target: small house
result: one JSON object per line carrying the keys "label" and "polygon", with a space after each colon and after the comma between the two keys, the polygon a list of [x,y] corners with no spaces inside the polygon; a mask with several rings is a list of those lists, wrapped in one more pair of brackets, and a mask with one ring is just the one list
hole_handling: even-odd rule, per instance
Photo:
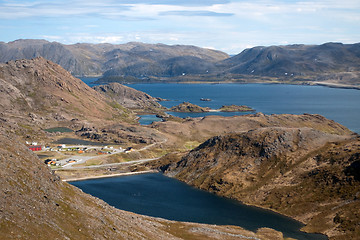
{"label": "small house", "polygon": [[33,151],[41,151],[42,150],[42,146],[40,145],[33,145],[29,146],[29,149]]}

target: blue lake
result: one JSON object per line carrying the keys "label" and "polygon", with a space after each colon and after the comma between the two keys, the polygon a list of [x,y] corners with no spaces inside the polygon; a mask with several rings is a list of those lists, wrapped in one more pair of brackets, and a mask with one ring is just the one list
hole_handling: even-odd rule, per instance
{"label": "blue lake", "polygon": [[159,217],[171,220],[183,221],[223,225],[236,225],[255,232],[258,228],[267,227],[283,232],[284,236],[302,240],[327,239],[326,236],[318,234],[307,234],[298,230],[304,225],[294,220],[273,212],[266,210],[241,204],[239,202],[217,196],[191,187],[175,179],[166,177],[161,174],[146,174],[142,175],[99,179],[71,182],[85,192],[102,199],[114,207],[144,215]]}

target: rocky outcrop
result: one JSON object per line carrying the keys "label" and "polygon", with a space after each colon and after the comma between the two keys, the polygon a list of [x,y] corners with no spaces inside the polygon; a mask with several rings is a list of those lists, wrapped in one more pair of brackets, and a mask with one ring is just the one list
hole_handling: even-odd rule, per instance
{"label": "rocky outcrop", "polygon": [[333,239],[354,239],[360,233],[359,218],[359,192],[360,182],[355,169],[358,169],[360,152],[360,138],[355,136],[338,135],[330,134],[309,128],[295,128],[271,127],[269,128],[260,128],[241,133],[217,136],[209,139],[176,162],[170,163],[160,168],[167,174],[199,188],[246,203],[272,209],[297,219],[307,224],[304,230],[325,233]]}
{"label": "rocky outcrop", "polygon": [[127,108],[133,109],[152,110],[163,109],[163,107],[158,103],[158,99],[151,96],[145,93],[123,85],[118,83],[109,83],[111,84],[97,86],[93,87],[93,89],[111,98],[118,103],[123,106]]}
{"label": "rocky outcrop", "polygon": [[171,108],[170,107],[170,111],[175,112],[187,112],[194,113],[209,112],[210,108],[201,107],[197,105],[188,102],[184,102],[180,104]]}

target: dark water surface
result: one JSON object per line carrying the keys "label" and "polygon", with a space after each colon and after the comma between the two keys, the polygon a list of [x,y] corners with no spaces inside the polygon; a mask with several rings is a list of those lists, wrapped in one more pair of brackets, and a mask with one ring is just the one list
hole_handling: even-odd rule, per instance
{"label": "dark water surface", "polygon": [[146,174],[140,175],[79,181],[70,183],[82,189],[85,192],[102,199],[114,207],[144,215],[163,218],[171,220],[183,221],[223,225],[236,225],[252,231],[262,227],[268,227],[283,232],[286,237],[291,237],[297,239],[327,239],[324,235],[316,234],[309,234],[298,231],[304,225],[291,219],[270,211],[243,205],[238,202],[220,197],[191,187],[175,179],[169,178],[160,174]]}
{"label": "dark water surface", "polygon": [[[95,142],[84,140],[72,138],[62,138],[58,140],[53,142],[53,143],[57,144],[61,144],[78,145],[84,145],[97,146],[101,146],[106,145],[105,143]],[[110,144],[113,145],[115,144]]]}

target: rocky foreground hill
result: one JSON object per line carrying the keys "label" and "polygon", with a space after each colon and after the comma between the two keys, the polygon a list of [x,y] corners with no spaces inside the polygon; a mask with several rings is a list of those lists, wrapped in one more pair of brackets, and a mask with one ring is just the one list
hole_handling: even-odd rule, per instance
{"label": "rocky foreground hill", "polygon": [[31,118],[35,121],[42,122],[53,120],[70,120],[74,118],[86,119],[90,118],[94,119],[99,118],[121,117],[125,110],[112,105],[109,99],[89,87],[79,79],[75,78],[68,72],[58,65],[41,57],[30,60],[23,60],[11,61],[5,64],[0,64],[0,92],[1,100],[0,110],[4,114],[20,117],[26,117]]}
{"label": "rocky foreground hill", "polygon": [[360,234],[360,227],[359,223],[360,215],[360,138],[355,135],[332,134],[306,127],[265,127],[243,132],[216,136],[209,139],[177,161],[172,160],[168,163],[160,167],[167,175],[172,176],[196,187],[227,197],[241,201],[247,204],[255,205],[271,209],[287,215],[306,223],[304,230],[312,232],[320,232],[329,236],[333,239],[357,239]]}

